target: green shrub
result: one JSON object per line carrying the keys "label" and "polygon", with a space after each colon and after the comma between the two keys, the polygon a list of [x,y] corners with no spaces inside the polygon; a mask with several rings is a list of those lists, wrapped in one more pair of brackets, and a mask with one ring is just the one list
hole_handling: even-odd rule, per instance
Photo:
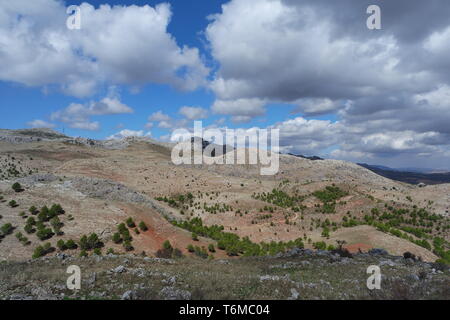
{"label": "green shrub", "polygon": [[13,229],[14,229],[11,223],[7,223],[3,225],[0,229],[0,231],[1,231],[3,235],[10,235],[8,234],[12,233]]}
{"label": "green shrub", "polygon": [[72,249],[77,249],[78,246],[77,245],[74,240],[70,239],[68,241],[67,239],[66,245],[67,249],[74,250]]}
{"label": "green shrub", "polygon": [[28,234],[30,234],[34,232],[35,232],[35,228],[34,230],[33,225],[29,224],[26,224],[24,227],[24,231]]}
{"label": "green shrub", "polygon": [[318,250],[325,250],[327,246],[325,242],[321,241],[322,242],[317,242],[313,243],[313,247]]}
{"label": "green shrub", "polygon": [[18,182],[14,183],[12,186],[12,189],[16,192],[22,192],[23,190],[22,185],[21,187],[20,183],[16,183]]}
{"label": "green shrub", "polygon": [[121,235],[118,233],[114,233],[112,239],[113,242],[117,244],[119,244],[122,240]]}
{"label": "green shrub", "polygon": [[88,255],[87,251],[85,250],[81,250],[80,255],[78,256],[83,257],[87,257]]}
{"label": "green shrub", "polygon": [[33,253],[32,258],[35,259],[39,258],[45,255],[45,251],[43,247],[39,245],[40,246],[36,247]]}
{"label": "green shrub", "polygon": [[67,248],[67,247],[65,243],[61,238],[59,241],[58,239],[57,245],[58,249],[62,251],[66,250]]}
{"label": "green shrub", "polygon": [[51,238],[54,234],[52,230],[53,229],[47,228],[41,228],[40,230],[39,228],[36,234],[36,235],[41,241],[46,240]]}
{"label": "green shrub", "polygon": [[12,201],[9,201],[8,205],[12,208],[14,208],[18,206],[17,202],[14,200],[10,200]]}
{"label": "green shrub", "polygon": [[209,244],[208,247],[209,252],[215,252],[215,249],[213,244]]}
{"label": "green shrub", "polygon": [[139,224],[139,228],[143,231],[144,231],[144,232],[148,230],[148,228],[144,222],[142,220]]}
{"label": "green shrub", "polygon": [[126,239],[123,243],[123,246],[126,251],[133,251],[134,249],[135,248],[131,245],[131,241],[127,240]]}
{"label": "green shrub", "polygon": [[132,218],[130,216],[126,221],[127,226],[130,228],[134,228],[136,226]]}
{"label": "green shrub", "polygon": [[167,241],[164,241],[163,246],[164,249],[172,249],[172,246],[169,240],[165,240]]}

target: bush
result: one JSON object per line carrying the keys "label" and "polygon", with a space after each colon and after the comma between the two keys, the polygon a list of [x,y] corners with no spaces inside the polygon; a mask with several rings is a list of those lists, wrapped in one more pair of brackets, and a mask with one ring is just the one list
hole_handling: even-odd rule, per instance
{"label": "bush", "polygon": [[114,233],[112,239],[113,242],[117,244],[119,244],[122,240],[121,235],[118,233]]}
{"label": "bush", "polygon": [[40,246],[36,247],[32,256],[33,259],[36,259],[41,257],[45,255],[45,251],[43,247],[39,245]]}
{"label": "bush", "polygon": [[78,256],[83,257],[87,257],[88,255],[87,251],[85,250],[81,250],[80,255]]}
{"label": "bush", "polygon": [[92,233],[87,239],[89,247],[92,249],[101,248],[103,245],[103,241],[102,243],[96,233]]}
{"label": "bush", "polygon": [[215,249],[213,244],[209,244],[208,247],[209,252],[215,252]]}
{"label": "bush", "polygon": [[124,223],[122,223],[118,225],[118,231],[121,235],[122,234],[127,231],[128,231]]}
{"label": "bush", "polygon": [[317,242],[313,243],[313,247],[318,250],[325,250],[326,248],[327,247],[325,242],[321,241],[322,242]]}
{"label": "bush", "polygon": [[15,200],[11,200],[8,204],[11,208],[14,208],[18,206],[17,202]]}
{"label": "bush", "polygon": [[66,245],[67,249],[74,250],[72,249],[77,249],[78,246],[77,245],[74,240],[70,239],[68,241],[67,239]]}
{"label": "bush", "polygon": [[164,241],[163,246],[164,249],[172,249],[172,246],[169,240],[165,240],[167,241]]}
{"label": "bush", "polygon": [[38,211],[36,207],[34,206],[32,206],[29,208],[29,212],[33,215],[37,214]]}
{"label": "bush", "polygon": [[130,228],[134,228],[136,226],[132,218],[130,216],[126,221],[127,226]]}
{"label": "bush", "polygon": [[144,222],[142,220],[139,224],[139,228],[143,231],[144,231],[144,232],[148,230],[148,228]]}
{"label": "bush", "polygon": [[65,212],[60,204],[53,204],[51,208],[49,210],[49,215],[50,217],[54,217],[58,215],[64,214]]}
{"label": "bush", "polygon": [[33,225],[29,224],[26,224],[24,227],[24,231],[28,234],[30,234],[34,232],[35,232],[35,228],[34,230]]}
{"label": "bush", "polygon": [[43,211],[41,210],[37,216],[38,220],[42,222],[45,222],[49,220],[48,211],[43,210]]}
{"label": "bush", "polygon": [[129,230],[127,229],[122,233],[122,237],[124,241],[130,241],[131,243],[132,239],[132,235],[131,237]]}
{"label": "bush", "polygon": [[192,234],[192,240],[197,241],[199,241],[198,236],[194,231]]}
{"label": "bush", "polygon": [[127,241],[124,241],[123,246],[126,251],[133,251],[134,249],[134,247],[132,246],[130,241],[129,240],[125,240]]}
{"label": "bush", "polygon": [[14,229],[11,223],[7,223],[3,225],[0,229],[0,231],[1,231],[3,235],[10,235],[8,234],[12,233],[13,229]]}
{"label": "bush", "polygon": [[194,246],[191,244],[190,244],[187,246],[187,250],[192,253],[195,251]]}
{"label": "bush", "polygon": [[54,234],[52,230],[53,229],[47,228],[42,228],[37,231],[36,235],[41,241],[46,240],[51,238]]}
{"label": "bush", "polygon": [[67,247],[64,241],[62,240],[58,240],[57,245],[58,249],[62,251],[63,251],[67,249]]}
{"label": "bush", "polygon": [[93,252],[95,255],[100,256],[102,255],[101,249],[99,248],[95,248]]}
{"label": "bush", "polygon": [[17,182],[12,185],[12,189],[16,192],[22,192],[23,190],[22,186],[18,183]]}

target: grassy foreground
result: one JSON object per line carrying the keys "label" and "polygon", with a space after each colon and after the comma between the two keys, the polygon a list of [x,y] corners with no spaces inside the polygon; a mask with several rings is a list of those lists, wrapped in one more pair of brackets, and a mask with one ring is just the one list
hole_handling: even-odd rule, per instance
{"label": "grassy foreground", "polygon": [[[351,258],[341,257],[325,251],[296,250],[276,257],[241,258],[237,259],[205,261],[201,259],[183,258],[177,260],[139,257],[131,255],[109,256],[94,256],[79,258],[61,255],[22,262],[0,262],[0,299],[193,299],[197,300],[236,299],[421,299],[450,299],[450,272],[445,266],[385,255],[356,254]],[[366,283],[368,278],[367,269],[371,265],[377,265],[381,267],[382,278],[380,290],[368,290]],[[66,271],[69,265],[78,265],[81,270],[81,289],[74,291],[67,289],[66,282],[69,275]]]}

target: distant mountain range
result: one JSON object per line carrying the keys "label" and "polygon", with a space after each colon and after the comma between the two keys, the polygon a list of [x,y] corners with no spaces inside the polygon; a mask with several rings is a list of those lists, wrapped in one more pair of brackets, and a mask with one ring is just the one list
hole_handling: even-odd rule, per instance
{"label": "distant mountain range", "polygon": [[287,154],[289,155],[301,158],[315,161],[320,160],[324,160],[324,159],[317,156],[308,156],[300,155],[289,153]]}
{"label": "distant mountain range", "polygon": [[430,169],[416,168],[412,168],[394,169],[389,167],[377,165],[371,165],[363,163],[359,163],[357,164],[376,173],[387,178],[394,180],[412,184],[417,184],[421,183],[428,184],[435,184],[450,183],[450,172],[436,172],[437,170]]}

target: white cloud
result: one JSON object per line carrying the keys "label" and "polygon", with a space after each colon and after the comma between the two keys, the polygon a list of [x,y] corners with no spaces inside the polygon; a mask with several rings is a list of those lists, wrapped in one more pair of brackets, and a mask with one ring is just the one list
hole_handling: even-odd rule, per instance
{"label": "white cloud", "polygon": [[123,103],[117,98],[106,97],[98,102],[91,102],[87,104],[72,103],[66,108],[52,113],[50,117],[52,121],[59,121],[67,124],[72,128],[95,131],[100,129],[100,125],[98,121],[93,122],[89,119],[93,116],[120,114],[132,113],[133,109]]}
{"label": "white cloud", "polygon": [[206,118],[208,116],[208,112],[206,109],[199,107],[193,107],[185,106],[181,108],[180,107],[179,113],[189,120],[197,120]]}
{"label": "white cloud", "polygon": [[129,137],[149,137],[151,136],[151,132],[145,132],[141,130],[137,131],[126,129],[125,129],[112,135],[107,138],[109,140],[118,140],[123,139]]}
{"label": "white cloud", "polygon": [[205,79],[209,72],[202,62],[197,48],[179,47],[172,35],[166,31],[172,15],[169,3],[165,3],[152,7],[148,5],[140,6],[116,6],[102,5],[96,9],[88,3],[81,4],[81,30],[69,30],[66,26],[66,9],[61,1],[49,0],[30,1],[26,0],[0,2],[0,56],[2,63],[0,70],[0,80],[17,82],[30,86],[57,86],[66,93],[79,97],[91,95],[100,84],[123,84],[135,87],[149,83],[168,84],[183,90],[193,90],[207,83]]}
{"label": "white cloud", "polygon": [[156,112],[149,116],[148,120],[151,121],[169,121],[171,119],[169,115],[165,114],[160,110]]}
{"label": "white cloud", "polygon": [[27,123],[28,126],[34,128],[54,128],[55,126],[54,124],[43,120],[37,119],[36,119]]}
{"label": "white cloud", "polygon": [[216,100],[212,107],[212,111],[218,114],[238,116],[244,116],[251,117],[263,115],[265,111],[264,107],[266,103],[264,100],[254,98],[252,99],[247,99],[225,100]]}

